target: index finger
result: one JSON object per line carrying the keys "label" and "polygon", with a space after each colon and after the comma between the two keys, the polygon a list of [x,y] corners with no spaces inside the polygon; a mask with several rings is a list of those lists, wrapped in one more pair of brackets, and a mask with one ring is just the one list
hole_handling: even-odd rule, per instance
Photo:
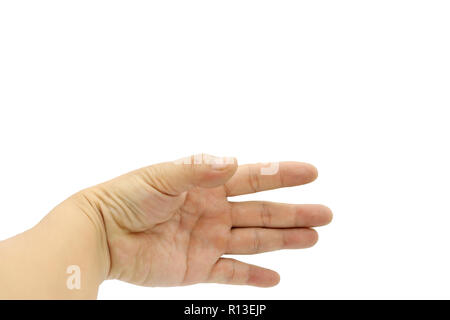
{"label": "index finger", "polygon": [[228,180],[224,186],[228,196],[235,196],[285,187],[301,185],[314,181],[317,177],[318,173],[316,168],[310,164],[299,162],[280,162],[268,165],[260,164],[249,164],[239,166],[235,174]]}

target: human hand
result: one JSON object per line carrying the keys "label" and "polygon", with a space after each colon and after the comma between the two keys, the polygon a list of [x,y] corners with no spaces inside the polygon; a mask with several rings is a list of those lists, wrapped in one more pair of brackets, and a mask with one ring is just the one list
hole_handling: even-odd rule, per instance
{"label": "human hand", "polygon": [[261,286],[266,287],[275,285],[280,281],[277,272],[221,256],[225,254],[252,254],[283,249],[308,248],[317,242],[317,232],[310,228],[330,223],[332,216],[331,211],[323,205],[295,205],[256,201],[246,202],[230,202],[228,197],[308,183],[316,179],[317,171],[312,165],[296,162],[281,162],[277,172],[272,175],[261,175],[261,164],[238,166],[234,158],[222,160],[206,155],[201,155],[179,161],[159,164],[140,169],[80,192],[74,196],[75,202],[90,216],[100,216],[104,224],[104,229],[109,249],[109,261],[107,261],[108,278],[121,280],[144,286],[176,286],[207,282]]}

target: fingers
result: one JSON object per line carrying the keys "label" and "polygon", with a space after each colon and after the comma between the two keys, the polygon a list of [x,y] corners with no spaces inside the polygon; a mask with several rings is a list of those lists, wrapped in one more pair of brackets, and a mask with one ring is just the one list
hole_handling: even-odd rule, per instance
{"label": "fingers", "polygon": [[298,162],[282,162],[270,166],[270,168],[261,164],[252,164],[239,166],[236,172],[230,180],[226,182],[225,187],[227,191],[227,196],[235,196],[284,187],[296,186],[308,183],[314,181],[317,176],[317,169],[313,166],[309,164]]}
{"label": "fingers", "polygon": [[255,227],[278,228],[311,227],[323,226],[331,222],[332,218],[332,212],[327,206],[311,204],[299,205],[278,203],[259,201],[250,201],[248,202],[231,202],[231,215],[233,227]]}
{"label": "fingers", "polygon": [[297,249],[312,247],[318,240],[318,235],[316,231],[312,229],[306,228],[280,229],[250,228],[235,228],[231,230],[230,240],[226,254],[254,254],[283,249]]}
{"label": "fingers", "polygon": [[225,258],[220,258],[212,268],[208,281],[209,282],[225,284],[244,285],[249,285],[261,287],[270,287],[279,283],[279,275],[274,271],[253,265],[244,263],[235,259]]}
{"label": "fingers", "polygon": [[201,154],[178,160],[174,162],[167,162],[143,168],[137,171],[140,174],[145,177],[146,181],[155,188],[163,193],[170,195],[178,195],[196,186],[208,188],[223,185],[235,172],[237,168],[237,162],[235,158],[220,158],[204,154]]}

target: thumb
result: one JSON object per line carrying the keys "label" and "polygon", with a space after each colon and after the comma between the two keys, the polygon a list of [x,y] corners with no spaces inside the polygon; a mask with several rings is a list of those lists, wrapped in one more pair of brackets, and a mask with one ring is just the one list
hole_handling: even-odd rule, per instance
{"label": "thumb", "polygon": [[230,157],[217,157],[205,154],[200,154],[184,158],[171,162],[162,163],[140,169],[140,173],[144,176],[148,183],[161,192],[170,195],[178,195],[195,187],[199,187],[210,188],[219,186],[225,184],[226,181],[231,178],[237,169],[237,159]]}

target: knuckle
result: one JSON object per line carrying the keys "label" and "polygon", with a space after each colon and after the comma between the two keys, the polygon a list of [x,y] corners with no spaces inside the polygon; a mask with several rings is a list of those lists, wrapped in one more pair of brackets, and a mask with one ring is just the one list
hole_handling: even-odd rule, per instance
{"label": "knuckle", "polygon": [[233,283],[236,276],[236,262],[233,260],[229,260],[228,265],[227,271],[226,282],[231,283]]}
{"label": "knuckle", "polygon": [[255,228],[254,230],[253,243],[253,252],[255,253],[259,253],[261,250],[261,238],[260,233],[258,229],[259,228]]}
{"label": "knuckle", "polygon": [[261,190],[261,184],[259,170],[258,170],[252,166],[249,166],[248,169],[248,183],[252,191],[255,193]]}
{"label": "knuckle", "polygon": [[263,201],[260,204],[260,217],[261,223],[263,227],[268,227],[271,225],[272,215],[267,203]]}

